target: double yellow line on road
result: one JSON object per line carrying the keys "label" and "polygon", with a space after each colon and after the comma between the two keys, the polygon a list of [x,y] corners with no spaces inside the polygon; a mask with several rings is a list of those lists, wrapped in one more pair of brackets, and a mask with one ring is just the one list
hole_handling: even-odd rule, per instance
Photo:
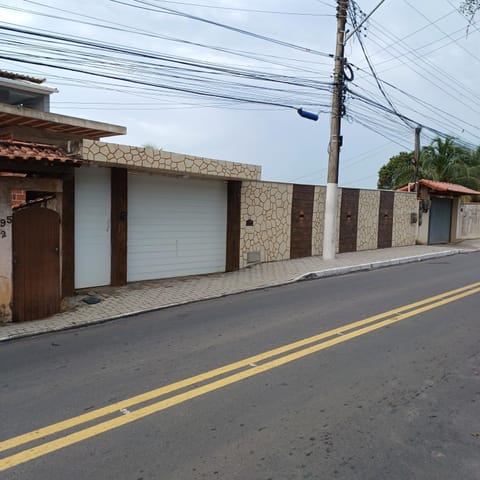
{"label": "double yellow line on road", "polygon": [[[109,415],[118,416],[44,442],[0,459],[0,472],[5,470],[127,424],[208,393],[299,359],[413,316],[480,292],[480,281],[457,289],[453,290],[355,322],[279,347],[274,349],[138,395],[83,414],[0,442],[0,452],[18,448],[28,443],[42,440]],[[156,401],[160,397],[182,390],[186,390],[170,397]],[[155,402],[142,407],[138,405],[148,402]],[[136,410],[130,411],[135,406]]]}

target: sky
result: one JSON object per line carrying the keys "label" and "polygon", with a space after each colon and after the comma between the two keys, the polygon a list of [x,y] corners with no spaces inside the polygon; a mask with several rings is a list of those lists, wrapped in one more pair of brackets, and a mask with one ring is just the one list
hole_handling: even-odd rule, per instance
{"label": "sky", "polygon": [[[59,89],[51,98],[51,112],[126,126],[128,134],[107,141],[140,146],[149,145],[171,151],[217,159],[261,165],[263,180],[325,185],[326,179],[330,123],[331,88],[336,27],[335,0],[84,0],[78,3],[65,0],[0,0],[0,69],[46,78],[46,85]],[[343,145],[340,157],[339,186],[375,189],[380,167],[394,154],[413,150],[415,126],[422,125],[421,145],[428,145],[437,135],[450,135],[473,147],[480,145],[480,95],[477,86],[480,75],[479,22],[468,26],[468,20],[457,11],[460,0],[385,0],[363,27],[346,44],[345,55],[354,77],[347,85],[344,116],[342,122]],[[378,5],[380,0],[357,0],[347,28],[353,30],[352,17],[358,22]],[[295,110],[301,107],[320,115],[317,123],[300,117]]]}

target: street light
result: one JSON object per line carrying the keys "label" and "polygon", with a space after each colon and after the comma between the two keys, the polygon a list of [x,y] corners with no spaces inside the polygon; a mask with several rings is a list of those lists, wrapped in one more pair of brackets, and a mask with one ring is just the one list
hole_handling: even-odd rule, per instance
{"label": "street light", "polygon": [[311,120],[316,121],[319,119],[319,115],[312,112],[306,111],[302,108],[298,108],[300,109],[297,109],[297,113],[303,118],[305,118]]}

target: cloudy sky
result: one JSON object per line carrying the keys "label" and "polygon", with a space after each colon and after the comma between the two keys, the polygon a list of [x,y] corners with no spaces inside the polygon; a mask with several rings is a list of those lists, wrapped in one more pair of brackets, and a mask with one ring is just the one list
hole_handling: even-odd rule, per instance
{"label": "cloudy sky", "polygon": [[[262,165],[264,179],[302,183],[325,184],[328,157],[330,88],[336,27],[334,0],[171,0],[84,0],[78,3],[65,0],[0,0],[1,69],[48,78],[48,85],[59,89],[52,97],[51,111],[126,126],[129,134],[110,140],[133,145],[152,145],[167,150],[214,158]],[[467,34],[467,21],[457,10],[460,0],[386,0],[361,30],[362,44],[384,93],[381,93],[357,37],[352,37],[346,47],[346,56],[355,76],[348,86],[343,124],[344,145],[341,153],[340,186],[375,188],[378,170],[394,153],[413,149],[414,127],[422,124],[422,144],[427,144],[438,134],[451,135],[470,145],[480,145],[480,95],[477,88],[480,73],[479,24],[471,25]],[[358,21],[378,4],[380,0],[358,0],[350,15]],[[302,119],[294,109],[301,107],[320,115],[318,122]]]}

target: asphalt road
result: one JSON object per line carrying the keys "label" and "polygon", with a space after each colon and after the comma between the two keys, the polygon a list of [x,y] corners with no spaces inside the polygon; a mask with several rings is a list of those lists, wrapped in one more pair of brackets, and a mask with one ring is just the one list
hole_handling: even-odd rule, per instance
{"label": "asphalt road", "polygon": [[0,479],[111,479],[148,480],[226,479],[230,480],[325,479],[480,479],[480,284],[480,253],[472,253],[425,262],[268,289],[177,307],[95,326],[0,344]]}

